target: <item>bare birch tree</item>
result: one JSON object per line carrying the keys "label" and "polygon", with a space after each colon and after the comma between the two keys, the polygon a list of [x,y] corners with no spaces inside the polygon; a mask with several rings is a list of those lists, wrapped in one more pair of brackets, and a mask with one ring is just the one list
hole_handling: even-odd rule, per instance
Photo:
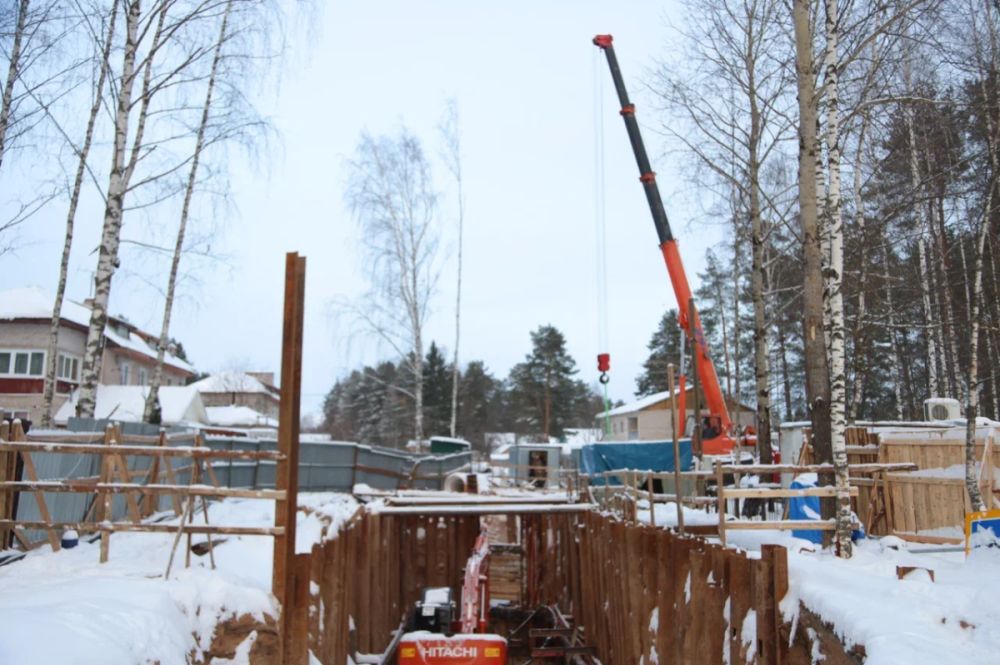
{"label": "bare birch tree", "polygon": [[[106,324],[113,277],[119,266],[119,251],[127,195],[159,181],[181,168],[190,160],[190,156],[132,181],[139,166],[165,145],[164,139],[146,137],[151,111],[158,113],[153,100],[188,81],[192,69],[214,50],[214,39],[201,41],[194,38],[203,20],[217,17],[219,5],[213,0],[201,0],[185,5],[168,0],[158,0],[145,15],[141,10],[140,0],[126,0],[125,42],[122,51],[122,65],[118,76],[113,118],[114,136],[111,152],[111,167],[105,195],[104,219],[98,257],[77,409],[77,416],[93,418],[103,352],[103,335]],[[150,39],[144,51],[139,50],[146,36]],[[136,94],[136,83],[141,73],[141,83]],[[134,130],[130,130],[134,113]],[[175,53],[169,50],[176,45]]]}
{"label": "bare birch tree", "polygon": [[457,425],[459,378],[459,353],[461,309],[464,220],[464,201],[461,144],[460,140],[458,106],[455,100],[449,100],[441,126],[441,130],[445,145],[444,156],[445,162],[455,181],[457,192],[457,211],[458,215],[457,242],[455,327],[455,337],[453,353],[450,428],[450,436],[455,438]]}
{"label": "bare birch tree", "polygon": [[974,248],[968,370],[965,399],[966,433],[965,458],[965,484],[972,508],[982,511],[988,507],[980,491],[976,460],[976,430],[979,402],[979,356],[980,317],[983,287],[982,281],[986,243],[996,211],[994,203],[997,199],[997,189],[1000,184],[1000,103],[995,88],[1000,67],[1000,30],[995,13],[998,9],[988,0],[970,0],[973,59],[978,87],[978,102],[973,108],[985,130],[988,174],[982,211],[974,217],[978,222],[971,227],[976,241]]}
{"label": "bare birch tree", "polygon": [[396,386],[414,401],[414,438],[423,439],[423,394],[424,330],[430,310],[430,302],[439,275],[437,257],[439,233],[437,222],[437,196],[434,190],[429,163],[417,138],[403,127],[396,136],[373,136],[367,133],[362,134],[354,159],[349,162],[349,176],[346,199],[361,229],[372,283],[370,294],[354,310],[367,329],[392,348],[401,358],[412,380],[409,386]]}
{"label": "bare birch tree", "polygon": [[234,0],[226,0],[213,53],[200,120],[198,125],[192,157],[185,187],[177,234],[169,272],[160,334],[158,339],[156,362],[145,404],[143,419],[147,422],[155,422],[159,420],[159,391],[162,381],[165,355],[169,345],[169,333],[180,262],[184,250],[186,234],[193,196],[198,182],[198,172],[206,142],[206,134],[212,111],[213,95],[226,41],[229,22]]}
{"label": "bare birch tree", "polygon": [[799,166],[798,170],[800,235],[803,246],[803,301],[804,355],[808,411],[812,426],[812,441],[813,449],[819,461],[832,461],[830,405],[830,387],[824,326],[823,262],[820,244],[819,214],[816,164],[818,157],[817,129],[819,116],[813,41],[813,20],[810,0],[792,0],[792,16],[795,39],[796,85],[798,101]]}
{"label": "bare birch tree", "polygon": [[840,20],[839,0],[825,0],[825,23],[824,82],[826,109],[827,180],[826,207],[827,236],[829,244],[824,301],[829,321],[828,337],[830,349],[830,386],[831,450],[835,473],[836,499],[836,536],[839,555],[848,559],[852,554],[852,515],[846,443],[846,388],[844,308],[842,287],[844,258],[843,253],[843,224],[841,204],[841,174],[839,73],[841,64],[839,54]]}
{"label": "bare birch tree", "polygon": [[[680,67],[681,75],[673,74],[677,67],[662,67],[658,78],[664,100],[677,111],[684,124],[666,126],[667,131],[685,146],[719,185],[719,198],[726,197],[733,216],[736,238],[748,237],[751,245],[750,288],[753,312],[754,389],[756,398],[758,452],[762,461],[771,461],[771,393],[765,265],[770,229],[765,217],[774,218],[773,195],[762,186],[762,171],[770,160],[781,158],[782,144],[791,137],[787,111],[791,101],[787,92],[786,67],[790,47],[781,2],[774,0],[715,0],[688,4],[688,51],[683,54],[691,69]],[[739,344],[740,307],[739,265],[734,265],[734,344]],[[739,396],[739,368],[735,372],[737,400]],[[739,246],[734,254],[738,258],[742,251]]]}
{"label": "bare birch tree", "polygon": [[93,89],[93,95],[83,139],[79,147],[73,146],[78,158],[76,171],[69,195],[69,204],[66,218],[63,248],[59,265],[59,274],[49,332],[46,371],[43,392],[42,427],[51,427],[52,410],[57,380],[58,342],[61,314],[66,289],[70,256],[73,240],[76,214],[81,194],[98,117],[103,101],[104,90],[110,65],[110,54],[114,39],[119,2],[114,1],[111,6],[102,44],[97,43],[98,73]]}

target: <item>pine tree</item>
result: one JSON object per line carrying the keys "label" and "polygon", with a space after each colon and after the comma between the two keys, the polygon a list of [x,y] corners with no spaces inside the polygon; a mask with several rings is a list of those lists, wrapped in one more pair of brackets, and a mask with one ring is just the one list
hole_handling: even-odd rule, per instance
{"label": "pine tree", "polygon": [[576,404],[576,386],[572,377],[577,372],[575,360],[566,352],[564,335],[552,325],[543,325],[531,333],[532,351],[523,362],[513,367],[510,376],[512,406],[516,409],[517,428],[523,432],[539,435],[546,440],[551,436],[560,437],[563,433],[563,428],[571,424]]}
{"label": "pine tree", "polygon": [[438,346],[433,341],[425,358],[423,374],[423,394],[424,422],[425,432],[430,436],[447,434],[450,430],[451,388],[452,380],[451,369]]}
{"label": "pine tree", "polygon": [[475,448],[485,451],[486,441],[484,436],[487,432],[500,430],[505,408],[505,396],[503,383],[491,375],[481,360],[468,363],[464,372],[460,374],[459,389],[459,397],[456,433],[470,442]]}
{"label": "pine tree", "polygon": [[680,356],[680,329],[678,323],[677,309],[670,309],[662,317],[647,346],[650,353],[643,365],[644,371],[636,380],[637,388],[635,393],[638,398],[667,390],[667,364],[678,364]]}

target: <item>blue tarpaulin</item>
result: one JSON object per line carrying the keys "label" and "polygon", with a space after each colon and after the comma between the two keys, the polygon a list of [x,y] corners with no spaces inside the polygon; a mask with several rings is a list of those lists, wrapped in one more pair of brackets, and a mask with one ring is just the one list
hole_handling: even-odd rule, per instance
{"label": "blue tarpaulin", "polygon": [[[580,469],[582,473],[592,475],[607,471],[624,469],[645,470],[657,472],[674,471],[674,461],[673,446],[672,442],[659,441],[642,443],[626,442],[610,442],[586,445],[580,449]],[[692,450],[690,439],[683,439],[678,442],[681,462],[681,470],[689,470],[693,468]]]}
{"label": "blue tarpaulin", "polygon": [[[808,497],[793,497],[789,499],[788,519],[793,520],[821,520],[820,503],[819,497],[810,496]],[[804,474],[794,478],[790,485],[790,489],[801,489],[818,487],[816,474]],[[792,531],[792,536],[820,544],[822,543],[822,532],[817,530],[798,529]],[[857,540],[864,537],[863,529],[857,529],[852,532],[852,540]]]}

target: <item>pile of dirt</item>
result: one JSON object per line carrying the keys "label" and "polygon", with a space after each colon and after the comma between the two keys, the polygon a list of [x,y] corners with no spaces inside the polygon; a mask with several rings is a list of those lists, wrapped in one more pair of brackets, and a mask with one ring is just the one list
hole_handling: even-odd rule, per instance
{"label": "pile of dirt", "polygon": [[[279,647],[278,630],[275,618],[265,614],[263,622],[251,615],[245,614],[222,621],[216,626],[210,649],[204,653],[202,659],[194,661],[194,665],[226,665],[232,662],[247,662],[244,658],[248,656],[250,665],[279,665]],[[237,660],[238,652],[242,657]]]}

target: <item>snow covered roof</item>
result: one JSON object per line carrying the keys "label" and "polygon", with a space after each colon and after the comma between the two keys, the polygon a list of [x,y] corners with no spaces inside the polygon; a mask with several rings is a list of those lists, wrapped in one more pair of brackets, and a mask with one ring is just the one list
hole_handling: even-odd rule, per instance
{"label": "snow covered roof", "polygon": [[[644,397],[637,400],[595,415],[595,419],[617,416],[632,413],[646,409],[667,399],[670,397],[670,391],[662,391]],[[740,403],[738,407],[748,410],[754,410],[747,405]],[[693,390],[693,385],[687,385],[684,392],[689,392]],[[734,408],[727,398],[727,403],[730,409]],[[679,392],[679,388],[675,388],[675,394]]]}
{"label": "snow covered roof", "polygon": [[229,393],[233,392],[246,393],[260,393],[274,395],[274,390],[255,377],[243,372],[228,371],[213,374],[192,384],[199,392],[208,393]]}
{"label": "snow covered roof", "polygon": [[[670,391],[661,391],[604,412],[597,414],[596,418],[603,418],[611,416],[616,416],[643,410],[669,398],[671,394]],[[680,389],[675,389],[675,395]],[[689,386],[688,390],[692,389]]]}
{"label": "snow covered roof", "polygon": [[[102,385],[98,385],[95,413],[95,418],[134,422],[141,422],[149,389],[145,386]],[[209,424],[209,418],[199,393],[191,386],[162,386],[159,390],[162,423],[167,425],[180,424]],[[54,416],[55,423],[62,424],[67,422],[68,418],[74,416],[79,395],[79,390],[75,390]]]}
{"label": "snow covered roof", "polygon": [[268,417],[249,407],[243,406],[229,405],[231,406],[222,406],[206,407],[209,423],[216,426],[225,427],[278,427],[278,422],[276,418]]}
{"label": "snow covered roof", "polygon": [[[21,319],[42,320],[51,320],[54,296],[37,287],[21,287],[0,292],[0,319],[9,321]],[[109,317],[109,323],[105,328],[105,337],[116,346],[133,351],[155,360],[157,355],[156,348],[145,340],[154,337],[148,333],[140,334],[133,324],[116,326],[121,320],[115,317]],[[61,319],[86,328],[90,325],[91,310],[84,305],[65,299],[61,311]],[[166,352],[164,363],[193,374],[195,370],[191,364],[168,352]]]}
{"label": "snow covered roof", "polygon": [[[54,296],[37,287],[21,287],[0,292],[0,320],[29,319],[51,319]],[[90,310],[85,306],[65,298],[62,306],[61,315],[63,319],[87,327],[90,320]]]}

